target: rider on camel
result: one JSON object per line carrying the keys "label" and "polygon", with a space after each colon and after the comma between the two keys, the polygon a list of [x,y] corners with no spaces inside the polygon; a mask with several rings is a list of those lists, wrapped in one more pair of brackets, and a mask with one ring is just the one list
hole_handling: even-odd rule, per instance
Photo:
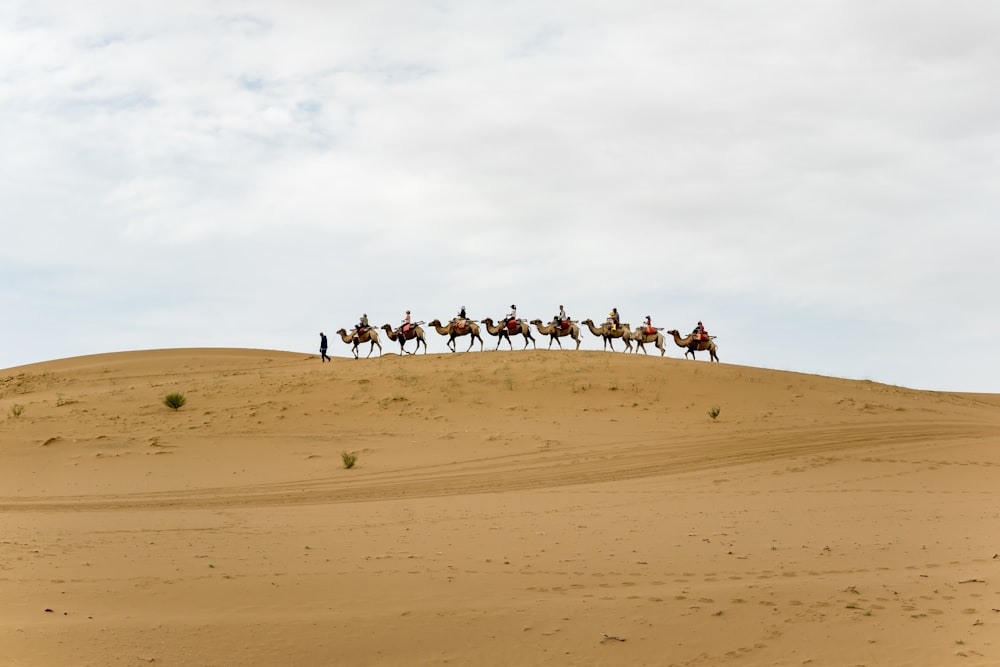
{"label": "rider on camel", "polygon": [[505,320],[504,326],[509,328],[511,323],[517,321],[517,310],[516,305],[512,304],[511,307],[511,312],[506,315]]}
{"label": "rider on camel", "polygon": [[647,315],[644,321],[644,325],[647,333],[654,333],[655,331],[651,323],[651,316]]}
{"label": "rider on camel", "polygon": [[692,333],[694,341],[698,341],[708,339],[707,334],[702,322],[698,320],[698,322]]}
{"label": "rider on camel", "polygon": [[559,311],[555,318],[557,328],[566,328],[568,325],[568,318],[563,305],[559,305]]}
{"label": "rider on camel", "polygon": [[399,329],[399,334],[405,334],[410,329],[411,323],[411,318],[410,311],[406,310],[405,316]]}
{"label": "rider on camel", "polygon": [[615,331],[620,324],[620,317],[616,307],[614,307],[609,314],[608,321],[611,325],[611,330]]}
{"label": "rider on camel", "polygon": [[360,336],[369,328],[369,324],[367,314],[363,312],[363,314],[358,325],[355,326],[352,332],[352,336]]}

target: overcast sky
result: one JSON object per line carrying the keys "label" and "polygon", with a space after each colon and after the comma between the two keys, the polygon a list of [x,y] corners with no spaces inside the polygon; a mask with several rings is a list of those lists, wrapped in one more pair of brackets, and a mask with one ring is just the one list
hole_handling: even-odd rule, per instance
{"label": "overcast sky", "polygon": [[[716,338],[723,362],[878,381],[924,389],[1000,392],[1000,85],[1000,4],[975,1],[683,2],[653,0],[611,2],[461,1],[410,2],[36,0],[0,4],[0,368],[85,354],[166,347],[246,347],[316,352],[319,332],[348,328],[366,311],[373,323],[399,322],[408,307],[416,319],[450,318],[463,304],[475,318],[502,316],[513,302],[523,317],[549,319],[562,303],[574,318],[602,320],[613,305],[633,324],[650,314],[655,324],[688,332],[700,318]],[[444,338],[430,333],[430,352],[444,353]],[[331,352],[349,356],[349,348],[331,335]],[[586,332],[584,349],[601,349],[601,342]]]}

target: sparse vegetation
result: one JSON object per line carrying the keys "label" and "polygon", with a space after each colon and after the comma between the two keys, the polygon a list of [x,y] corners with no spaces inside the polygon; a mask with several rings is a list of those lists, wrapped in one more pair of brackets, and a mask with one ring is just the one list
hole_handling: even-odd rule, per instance
{"label": "sparse vegetation", "polygon": [[715,421],[721,412],[721,406],[714,406],[708,410],[708,415]]}
{"label": "sparse vegetation", "polygon": [[343,463],[345,469],[350,469],[354,467],[356,463],[357,459],[356,453],[352,452],[343,451],[341,455]]}
{"label": "sparse vegetation", "polygon": [[176,411],[181,407],[186,404],[186,399],[184,395],[178,392],[173,392],[168,394],[164,397],[163,402],[166,406]]}
{"label": "sparse vegetation", "polygon": [[15,419],[18,418],[22,415],[24,410],[24,406],[19,404],[15,404],[9,409],[8,416]]}

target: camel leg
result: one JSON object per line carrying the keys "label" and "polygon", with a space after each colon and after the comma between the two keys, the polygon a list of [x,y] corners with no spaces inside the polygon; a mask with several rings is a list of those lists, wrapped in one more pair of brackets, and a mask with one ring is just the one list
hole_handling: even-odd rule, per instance
{"label": "camel leg", "polygon": [[576,348],[574,349],[578,350],[580,345],[581,341],[579,337],[575,337],[574,339],[576,344]]}
{"label": "camel leg", "polygon": [[470,335],[470,344],[468,348],[467,347],[467,352],[471,350],[472,346],[474,345],[475,339],[474,337]]}
{"label": "camel leg", "polygon": [[[481,346],[481,352],[483,349],[483,342],[482,338],[477,335],[474,337],[478,338],[479,341]],[[472,344],[470,342],[470,350],[471,348]]]}

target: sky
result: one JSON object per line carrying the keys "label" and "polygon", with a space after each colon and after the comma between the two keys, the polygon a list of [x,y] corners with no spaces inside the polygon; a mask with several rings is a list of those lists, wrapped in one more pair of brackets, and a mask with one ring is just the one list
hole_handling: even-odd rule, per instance
{"label": "sky", "polygon": [[[602,321],[613,306],[634,326],[648,314],[656,325],[688,333],[699,319],[716,338],[722,362],[939,390],[1000,393],[1000,224],[1000,4],[974,0],[703,1],[270,1],[33,0],[0,4],[0,369],[86,354],[159,348],[244,347],[317,353],[319,331],[330,334],[331,354],[351,356],[333,333],[367,315],[374,324],[398,323],[409,308],[415,320],[449,319],[464,305],[472,317],[498,319],[515,303],[522,318],[549,320],[563,303],[572,318]],[[447,353],[444,338],[428,331],[431,353]],[[585,331],[581,349],[601,350],[601,341]]]}

